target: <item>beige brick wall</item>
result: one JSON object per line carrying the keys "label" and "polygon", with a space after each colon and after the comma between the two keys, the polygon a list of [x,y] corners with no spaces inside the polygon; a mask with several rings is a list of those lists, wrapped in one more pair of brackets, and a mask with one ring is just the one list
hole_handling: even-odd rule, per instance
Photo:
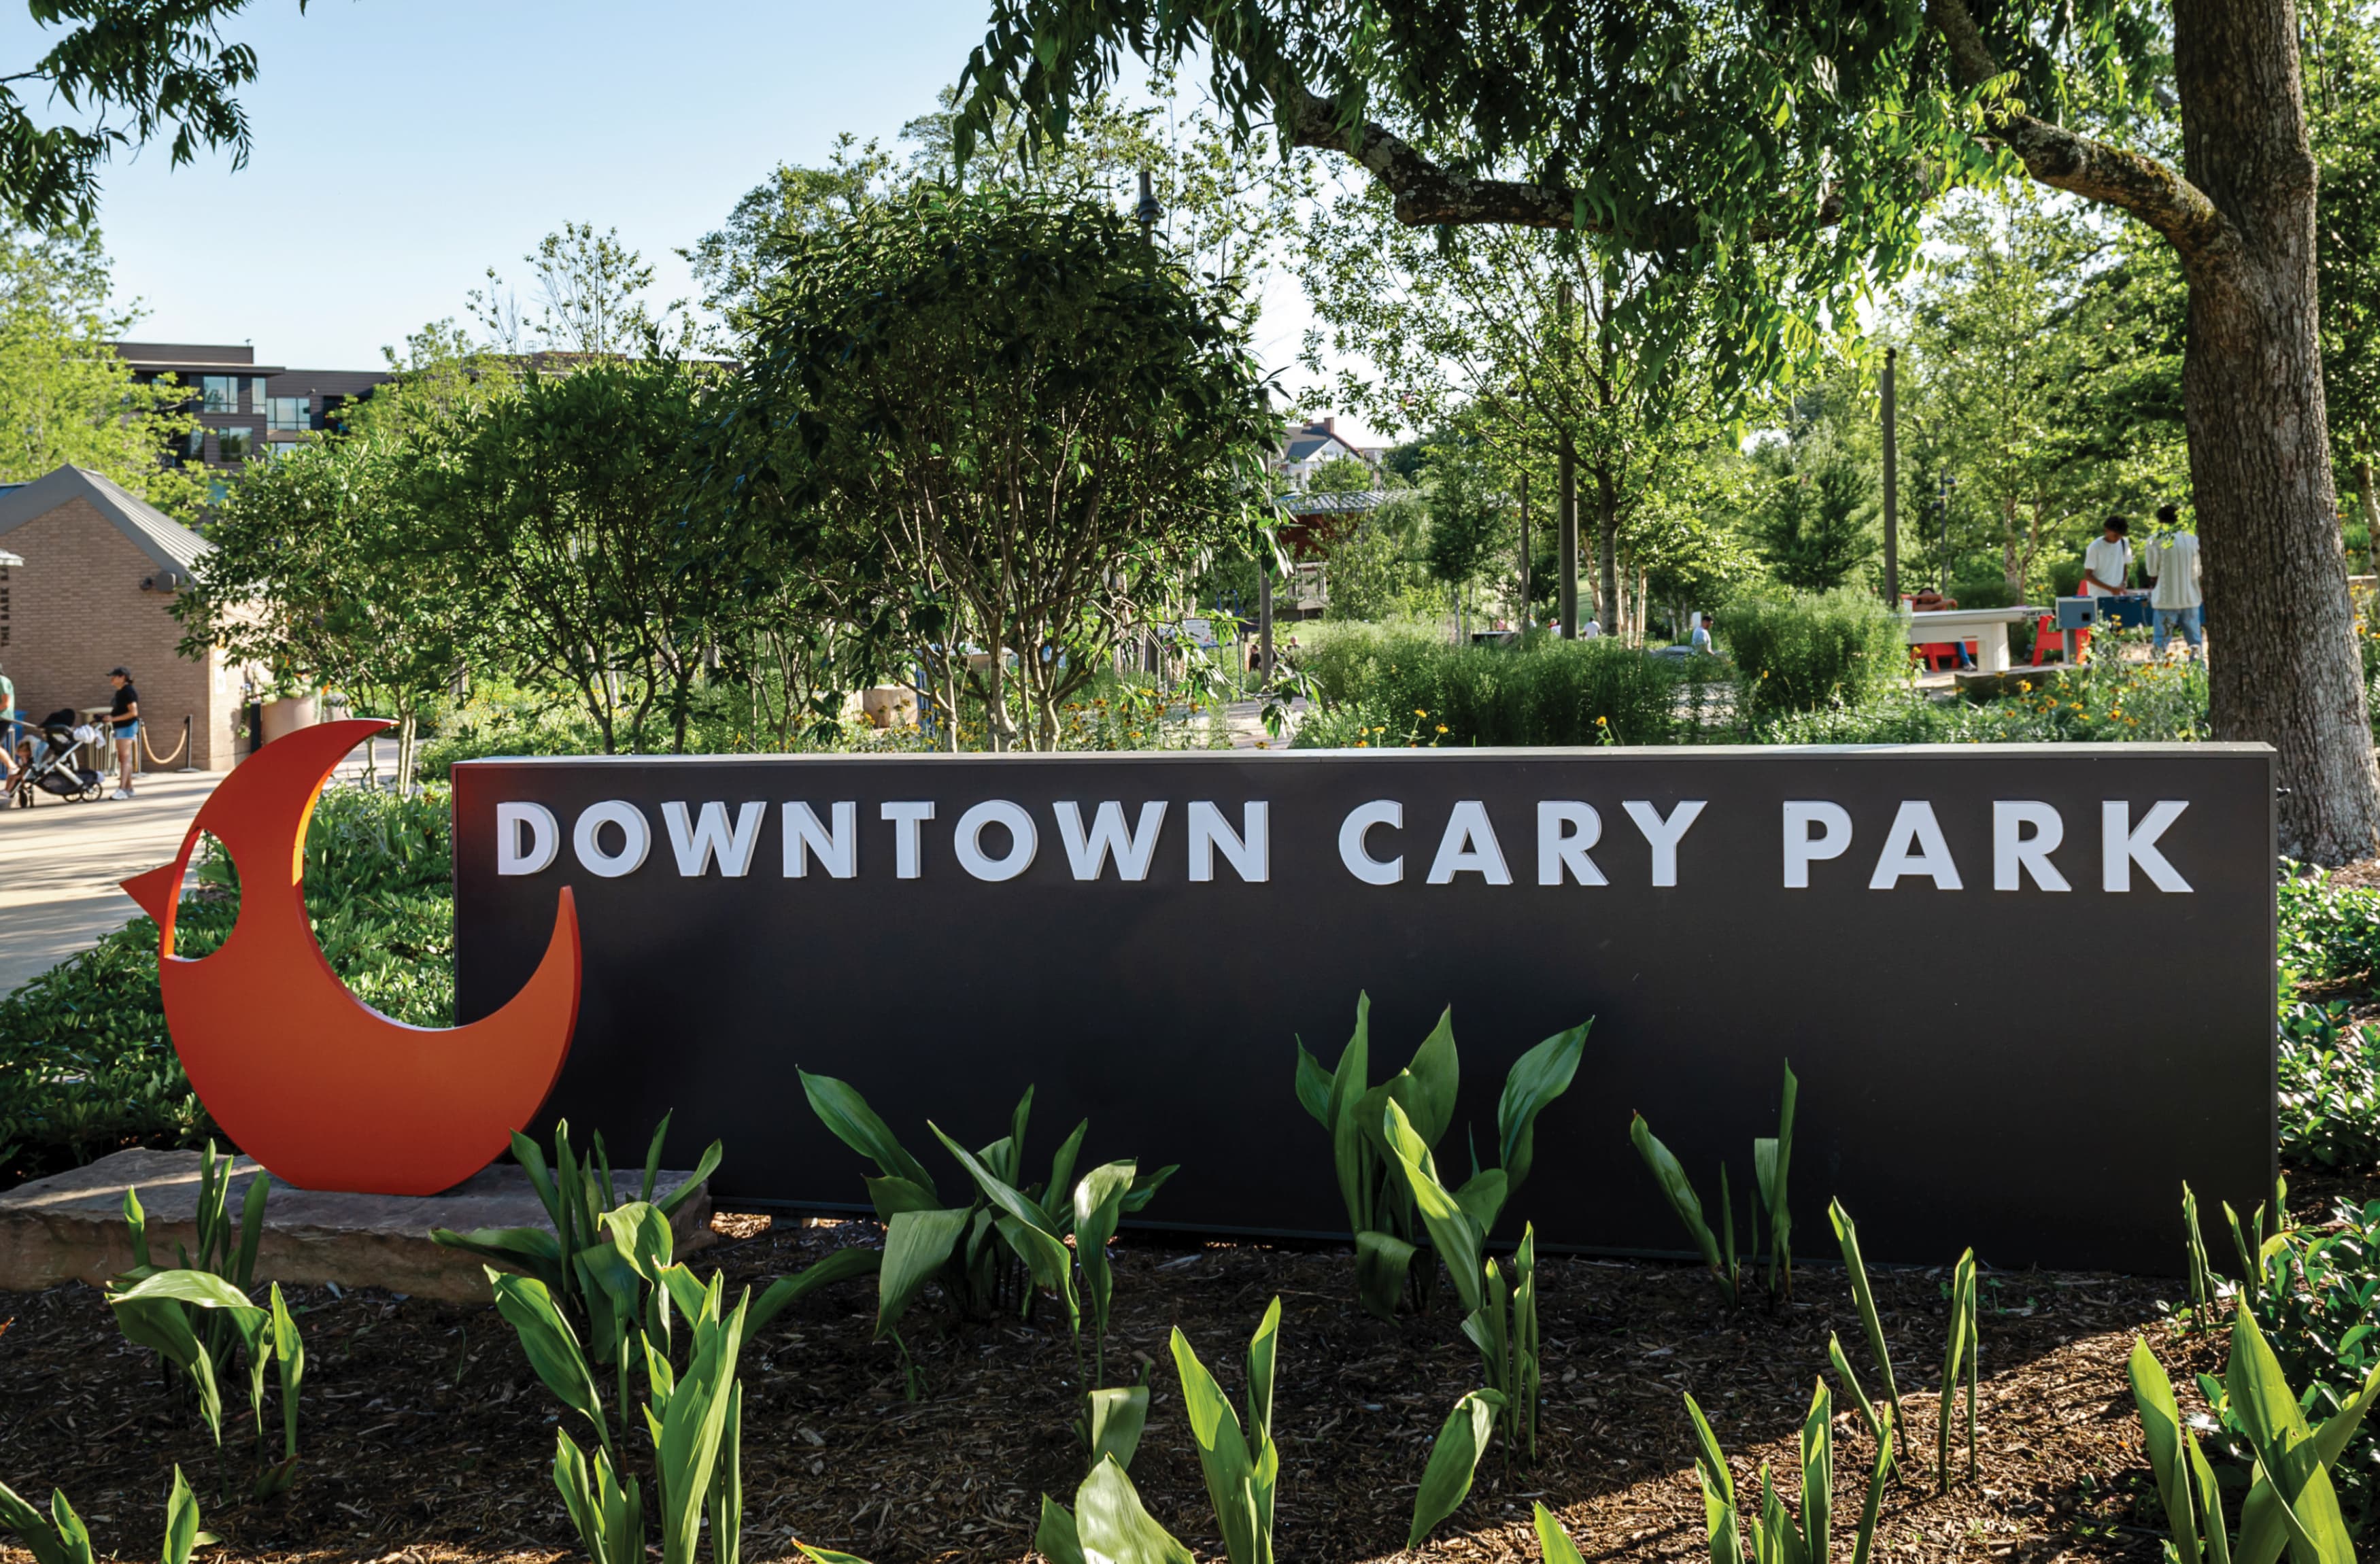
{"label": "beige brick wall", "polygon": [[60,707],[104,706],[111,695],[106,670],[119,664],[130,668],[141,697],[141,715],[156,754],[168,757],[179,742],[184,716],[190,717],[195,764],[203,769],[228,770],[239,754],[240,670],[225,666],[219,653],[193,661],[177,655],[183,627],[170,613],[171,595],[141,588],[161,567],[86,500],[76,498],[6,533],[3,546],[27,562],[8,572],[7,644],[0,647],[0,662],[16,685],[20,715],[33,721]]}

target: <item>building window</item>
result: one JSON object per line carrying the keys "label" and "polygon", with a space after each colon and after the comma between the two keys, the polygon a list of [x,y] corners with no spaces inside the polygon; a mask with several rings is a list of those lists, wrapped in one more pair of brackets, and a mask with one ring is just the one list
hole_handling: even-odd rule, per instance
{"label": "building window", "polygon": [[266,398],[267,428],[272,430],[287,431],[301,431],[310,428],[309,410],[310,398],[302,396],[273,396]]}
{"label": "building window", "polygon": [[245,460],[251,455],[255,440],[255,430],[245,428],[226,428],[216,430],[220,460],[227,462]]}
{"label": "building window", "polygon": [[181,459],[187,461],[199,461],[203,459],[206,431],[203,427],[196,427],[183,433],[174,443],[174,448]]}
{"label": "building window", "polygon": [[237,376],[200,376],[200,401],[202,412],[234,414],[238,411],[237,398],[240,382]]}

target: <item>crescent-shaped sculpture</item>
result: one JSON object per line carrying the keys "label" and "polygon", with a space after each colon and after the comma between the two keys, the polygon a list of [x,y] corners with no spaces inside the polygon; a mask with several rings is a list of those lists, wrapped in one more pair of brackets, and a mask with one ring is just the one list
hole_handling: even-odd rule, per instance
{"label": "crescent-shaped sculpture", "polygon": [[[569,1049],[579,997],[580,948],[572,891],[562,889],[552,939],[539,966],[511,1002],[479,1022],[448,1030],[416,1027],[385,1017],[356,999],[324,960],[305,912],[302,879],[307,822],[323,784],[350,747],[391,724],[358,719],[304,728],[261,749],[227,776],[200,809],[176,861],[122,884],[159,925],[161,997],[172,1040],[200,1098],[225,1132],[278,1179],[309,1189],[419,1196],[450,1188],[487,1165],[532,1118],[552,1088]],[[218,839],[237,869],[242,897],[236,925],[218,951],[195,960],[174,954],[176,915],[184,871],[202,830]]]}

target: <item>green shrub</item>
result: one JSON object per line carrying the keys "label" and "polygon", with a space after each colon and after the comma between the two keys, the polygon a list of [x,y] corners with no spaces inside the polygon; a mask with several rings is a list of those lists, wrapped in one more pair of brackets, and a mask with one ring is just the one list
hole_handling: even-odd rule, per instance
{"label": "green shrub", "polygon": [[[158,998],[156,924],[143,916],[0,1000],[0,1184],[82,1162],[124,1146],[193,1145],[213,1131],[171,1047]],[[360,1000],[399,1021],[431,1027],[453,1024],[451,830],[444,789],[429,790],[408,800],[350,787],[326,790],[312,815],[306,845],[307,902],[324,957]],[[218,948],[237,919],[237,891],[230,868],[210,851],[200,861],[200,885],[177,914],[177,951],[198,956]]]}
{"label": "green shrub", "polygon": [[2364,1171],[2380,1163],[2380,1027],[2352,1024],[2344,1002],[2298,1001],[2283,1008],[2277,1053],[2280,1151],[2285,1162]]}
{"label": "green shrub", "polygon": [[[1326,713],[1354,711],[1362,721],[1309,721],[1296,739],[1300,747],[1351,745],[1360,736],[1375,746],[1398,744],[1528,746],[1674,743],[1695,736],[1724,668],[1713,659],[1659,660],[1610,637],[1571,642],[1539,633],[1517,646],[1446,646],[1429,627],[1408,624],[1324,625],[1305,635],[1297,667],[1313,679]],[[1354,735],[1355,728],[1386,729]]]}
{"label": "green shrub", "polygon": [[1788,712],[1865,704],[1907,683],[1909,663],[1906,640],[1898,620],[1874,596],[1846,588],[1824,594],[1798,594],[1787,599],[1746,599],[1731,603],[1718,628],[1737,669],[1740,711],[1753,721]]}
{"label": "green shrub", "polygon": [[2364,978],[2380,970],[2380,890],[2336,885],[2325,871],[2284,859],[2278,888],[2279,966],[2301,983],[2319,983],[2349,978]]}

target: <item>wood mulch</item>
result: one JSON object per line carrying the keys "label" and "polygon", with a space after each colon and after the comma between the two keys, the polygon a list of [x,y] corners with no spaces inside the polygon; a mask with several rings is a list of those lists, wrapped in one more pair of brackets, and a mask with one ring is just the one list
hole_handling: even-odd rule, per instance
{"label": "wood mulch", "polygon": [[[1245,1340],[1270,1296],[1283,1299],[1275,1421],[1282,1455],[1277,1544],[1282,1560],[1536,1560],[1529,1502],[1554,1506],[1590,1560],[1707,1558],[1682,1391],[1697,1397],[1746,1484],[1761,1461],[1793,1471],[1796,1434],[1836,1331],[1873,1395],[1878,1388],[1840,1269],[1806,1265],[1784,1310],[1723,1308],[1707,1276],[1683,1266],[1555,1256],[1542,1260],[1539,1287],[1546,1389],[1540,1459],[1509,1470],[1491,1453],[1470,1500],[1418,1555],[1400,1554],[1430,1437],[1478,1370],[1451,1308],[1386,1325],[1356,1309],[1348,1253],[1128,1236],[1119,1246],[1111,1380],[1149,1360],[1156,1406],[1131,1474],[1153,1514],[1207,1558],[1220,1555],[1166,1345],[1177,1324],[1235,1396]],[[559,1412],[492,1309],[328,1288],[297,1290],[308,1350],[300,1480],[285,1498],[249,1502],[245,1423],[220,1467],[201,1428],[147,1353],[120,1338],[96,1291],[71,1286],[0,1299],[0,1476],[37,1502],[53,1484],[68,1489],[104,1554],[153,1558],[171,1466],[191,1474],[221,1560],[549,1560],[578,1552],[549,1473]],[[795,1536],[887,1564],[1027,1558],[1040,1493],[1068,1498],[1081,1470],[1072,1433],[1072,1345],[1046,1323],[958,1324],[929,1294],[908,1332],[929,1391],[908,1403],[894,1348],[872,1342],[874,1282],[862,1279],[803,1300],[745,1347],[746,1558],[786,1558]],[[1943,1271],[1897,1270],[1875,1278],[1909,1418],[1922,1447],[1885,1508],[1879,1559],[2157,1559],[2160,1547],[2122,1364],[2136,1331],[2192,1368],[2206,1349],[2173,1340],[2160,1309],[2178,1284],[2102,1274],[1985,1273],[1979,1480],[1936,1490],[1931,1447],[1946,1309]],[[873,1224],[720,1218],[722,1239],[694,1263],[759,1285],[844,1243],[874,1242]],[[1846,1551],[1873,1450],[1838,1392],[1836,1520]]]}

